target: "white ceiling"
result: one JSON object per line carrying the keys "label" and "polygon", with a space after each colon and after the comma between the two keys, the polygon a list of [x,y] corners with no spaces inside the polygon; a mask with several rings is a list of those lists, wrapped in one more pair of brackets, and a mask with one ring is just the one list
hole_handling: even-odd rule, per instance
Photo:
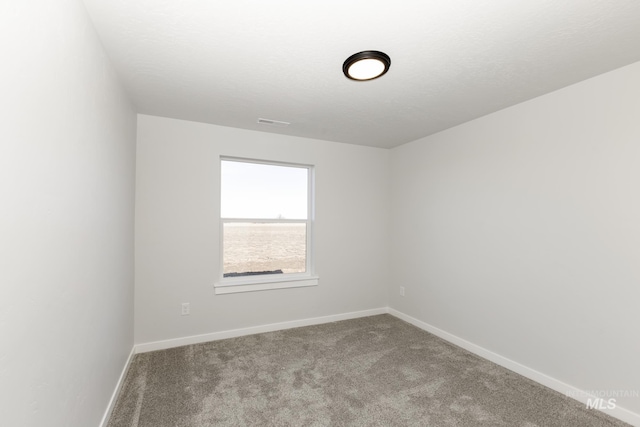
{"label": "white ceiling", "polygon": [[[323,0],[84,0],[106,49],[139,113],[326,140],[380,147],[394,147],[627,64],[640,60],[640,1],[636,0]],[[364,50],[382,50],[392,58],[391,70],[379,80],[364,82],[349,81],[342,73],[342,64],[349,55]],[[255,123],[259,117],[292,123],[288,128],[271,127]]]}

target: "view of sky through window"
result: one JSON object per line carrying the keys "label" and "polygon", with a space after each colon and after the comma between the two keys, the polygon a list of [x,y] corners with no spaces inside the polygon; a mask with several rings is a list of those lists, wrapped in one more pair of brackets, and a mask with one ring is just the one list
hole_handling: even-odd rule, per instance
{"label": "view of sky through window", "polygon": [[307,219],[308,168],[255,163],[227,160],[222,160],[221,165],[221,218],[288,219]]}

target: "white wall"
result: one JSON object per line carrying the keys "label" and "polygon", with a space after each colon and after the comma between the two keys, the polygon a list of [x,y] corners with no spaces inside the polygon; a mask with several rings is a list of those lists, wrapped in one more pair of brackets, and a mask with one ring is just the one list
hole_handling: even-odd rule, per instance
{"label": "white wall", "polygon": [[[395,149],[391,158],[392,226],[390,307],[583,390],[639,390],[640,260],[640,63],[636,63]],[[640,414],[640,398],[618,398],[618,405]],[[406,298],[399,297],[399,285],[406,286]]]}
{"label": "white wall", "polygon": [[88,427],[99,424],[133,345],[133,222],[135,147],[135,115],[118,82],[80,2],[75,0],[0,2],[0,49],[3,58],[0,70],[0,331],[0,426]]}
{"label": "white wall", "polygon": [[[136,181],[136,254],[135,341],[143,343],[241,328],[383,307],[387,304],[389,150],[257,132],[143,115],[139,115]],[[316,166],[316,269],[320,279],[320,286],[223,295],[214,295],[213,286],[220,274],[219,255],[219,159],[221,155],[312,164]],[[180,316],[181,302],[191,303],[191,316]]]}

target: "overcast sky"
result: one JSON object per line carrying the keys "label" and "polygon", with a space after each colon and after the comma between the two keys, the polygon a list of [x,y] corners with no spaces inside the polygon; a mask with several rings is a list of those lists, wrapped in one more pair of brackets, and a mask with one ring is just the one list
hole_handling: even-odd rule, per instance
{"label": "overcast sky", "polygon": [[223,218],[303,219],[307,219],[308,168],[270,165],[223,160],[221,164],[221,176],[222,180],[221,195],[221,214]]}

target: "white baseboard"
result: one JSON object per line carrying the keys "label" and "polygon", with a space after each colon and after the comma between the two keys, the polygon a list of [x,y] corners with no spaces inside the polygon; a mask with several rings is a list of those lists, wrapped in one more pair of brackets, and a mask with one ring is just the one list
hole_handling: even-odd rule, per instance
{"label": "white baseboard", "polygon": [[110,417],[115,405],[120,389],[128,371],[134,355],[135,355],[135,347],[133,347],[128,357],[124,367],[118,380],[109,402],[106,410],[100,423],[100,427],[106,427],[108,423]]}
{"label": "white baseboard", "polygon": [[[594,396],[590,395],[584,391],[549,376],[486,349],[424,322],[407,315],[392,308],[388,308],[388,313],[417,327],[433,334],[449,342],[521,375],[543,385],[564,395],[572,398],[586,405],[587,400],[597,398]],[[624,408],[617,406],[612,409],[602,410],[607,414],[632,425],[640,427],[640,415]]]}
{"label": "white baseboard", "polygon": [[320,324],[388,313],[388,307],[379,308],[355,312],[311,318],[271,324],[232,330],[165,340],[139,344],[134,346],[135,353],[142,353],[159,350],[206,342],[255,334]]}

